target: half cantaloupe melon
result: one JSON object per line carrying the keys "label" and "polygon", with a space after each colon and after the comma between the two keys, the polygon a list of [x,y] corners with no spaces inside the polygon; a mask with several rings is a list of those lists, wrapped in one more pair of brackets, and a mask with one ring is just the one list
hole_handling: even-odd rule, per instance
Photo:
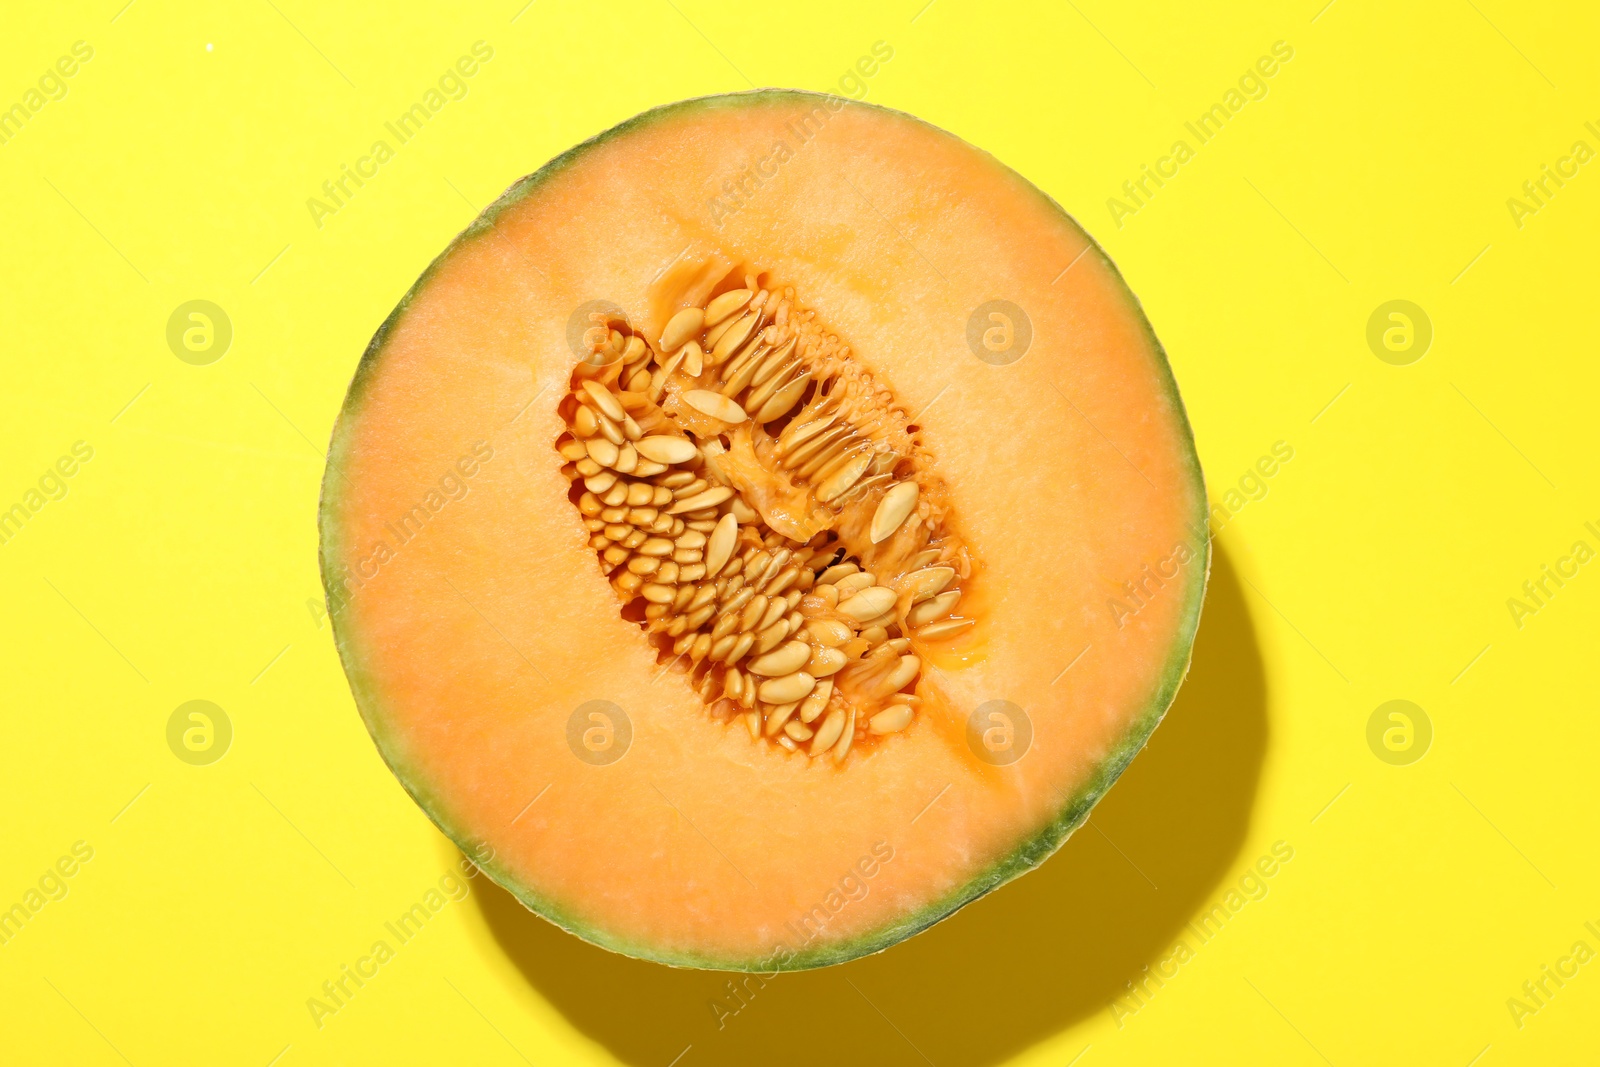
{"label": "half cantaloupe melon", "polygon": [[371,341],[335,429],[321,507],[322,565],[338,647],[364,721],[393,772],[438,826],[533,911],[605,948],[680,966],[771,971],[831,964],[885,948],[1045,860],[1081,822],[1156,727],[1185,675],[1209,566],[1203,485],[1186,417],[1163,353],[1138,304],[1104,254],[1047,196],[983,152],[904,114],[804,92],[764,91],[695,100],[650,111],[575,148],[509,189],[430,266]]}

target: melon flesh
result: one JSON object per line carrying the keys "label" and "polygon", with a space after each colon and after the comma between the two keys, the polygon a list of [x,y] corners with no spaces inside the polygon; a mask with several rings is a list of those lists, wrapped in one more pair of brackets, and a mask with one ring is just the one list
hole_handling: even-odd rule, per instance
{"label": "melon flesh", "polygon": [[[1209,566],[1203,487],[1187,419],[1160,345],[1117,270],[1076,224],[1029,182],[961,140],[898,112],[796,92],[768,91],[694,100],[649,112],[570,151],[513,187],[433,263],[371,341],[335,429],[321,507],[322,565],[336,640],[359,709],[387,764],[437,825],[528,907],[596,945],[668,964],[775,971],[830,964],[882,949],[1046,859],[1084,818],[1159,723],[1186,671]],[[962,606],[979,618],[969,637],[925,650],[929,699],[912,725],[835,763],[789,752],[712,716],[682,671],[666,667],[598,568],[553,445],[566,427],[556,407],[580,358],[570,341],[573,315],[597,300],[658,331],[660,280],[681,263],[753,263],[801,295],[916,420],[981,570]],[[1025,357],[1002,367],[979,361],[967,342],[973,310],[999,297],[1025,310],[1033,335]],[[602,767],[577,759],[567,740],[573,710],[598,699],[624,709],[632,733],[625,756]],[[968,715],[994,699],[1025,710],[1032,746],[1011,765],[986,763],[968,742]],[[722,181],[771,156],[736,203],[723,194]]]}

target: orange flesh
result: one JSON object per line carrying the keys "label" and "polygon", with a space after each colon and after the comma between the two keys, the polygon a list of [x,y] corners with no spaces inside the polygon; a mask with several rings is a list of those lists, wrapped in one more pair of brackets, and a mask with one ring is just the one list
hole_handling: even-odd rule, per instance
{"label": "orange flesh", "polygon": [[[681,107],[584,150],[436,262],[359,376],[337,431],[324,508],[325,569],[336,589],[336,627],[358,702],[390,766],[456,841],[493,850],[488,869],[546,912],[593,941],[656,958],[745,966],[775,953],[849,945],[947,900],[1049,826],[1118,751],[1186,663],[1207,557],[1194,532],[1204,498],[1186,424],[1158,347],[1114,269],[1038,190],[957,139],[890,111],[847,106],[802,140],[800,122],[821,100],[788,94],[746,103]],[[752,742],[742,725],[715,722],[681,674],[662,672],[643,633],[624,618],[596,563],[551,445],[566,428],[555,408],[578,356],[568,344],[568,317],[597,297],[617,303],[631,322],[652,322],[651,285],[676,262],[714,256],[764,264],[793,286],[916,417],[984,577],[962,606],[980,616],[981,641],[959,643],[928,668],[950,703],[841,767]],[[1035,732],[1028,755],[1006,768],[984,764],[966,744],[966,713],[994,698],[1024,707]],[[976,360],[965,336],[971,310],[999,295],[1027,310],[1034,336],[1025,358],[1000,368]],[[598,698],[622,707],[632,723],[631,749],[617,763],[592,767],[568,749],[567,720],[576,707]],[[778,172],[733,213],[707,210],[719,180],[782,141],[790,151]],[[1119,625],[1106,601],[1183,543],[1194,557]],[[854,871],[868,893],[837,908],[839,882]]]}

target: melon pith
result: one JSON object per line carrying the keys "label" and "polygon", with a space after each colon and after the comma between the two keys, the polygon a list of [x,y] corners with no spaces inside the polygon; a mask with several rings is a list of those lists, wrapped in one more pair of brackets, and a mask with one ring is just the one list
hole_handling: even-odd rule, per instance
{"label": "melon pith", "polygon": [[[386,762],[433,820],[530,908],[603,947],[679,965],[771,971],[834,963],[889,946],[1045,859],[1077,825],[1155,729],[1186,669],[1208,568],[1203,489],[1187,423],[1164,357],[1137,303],[1101,251],[1038,189],[958,139],[896,112],[803,93],[768,91],[695,100],[649,112],[561,156],[510,189],[430,267],[372,339],[335,430],[321,513],[323,571],[337,642],[360,710]],[[850,486],[857,511],[796,545],[826,548],[793,580],[811,597],[834,559],[859,561],[895,593],[893,635],[919,670],[894,692],[851,688],[856,728],[813,754],[827,706],[792,736],[760,719],[788,701],[741,703],[716,671],[643,605],[681,606],[617,579],[629,569],[579,504],[586,492],[579,408],[601,406],[582,382],[638,397],[672,353],[655,351],[677,312],[740,289],[792,295],[860,375],[886,391],[896,462]],[[1022,758],[998,763],[968,739],[971,713],[998,700],[1020,711],[1032,737]],[[968,339],[970,323],[998,298],[1024,314],[1030,338],[1021,359],[989,362]],[[656,430],[706,446],[744,423],[700,423],[679,399],[723,373],[711,362],[696,382],[662,382]],[[569,741],[569,721],[596,700],[623,713],[627,749],[615,762],[587,761]],[[953,629],[916,614],[916,573],[953,562]],[[877,545],[871,527],[895,484],[939,503],[938,523],[911,513]],[[712,532],[735,498],[756,515],[774,508],[749,476],[736,494],[683,512]],[[758,157],[782,162],[730,210],[717,192],[723,177]],[[823,396],[812,380],[771,423],[775,441]],[[706,545],[674,546],[676,574],[709,564]],[[867,725],[891,707],[912,708],[877,733]]]}

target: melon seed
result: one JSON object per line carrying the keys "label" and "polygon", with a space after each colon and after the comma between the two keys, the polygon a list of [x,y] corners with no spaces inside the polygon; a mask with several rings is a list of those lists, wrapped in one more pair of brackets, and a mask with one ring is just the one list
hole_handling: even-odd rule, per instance
{"label": "melon seed", "polygon": [[697,342],[690,340],[684,344],[681,350],[684,372],[691,377],[697,378],[704,372],[704,354],[702,348]]}
{"label": "melon seed", "polygon": [[615,423],[619,423],[627,417],[626,413],[614,395],[604,386],[592,380],[583,380],[582,387],[602,413],[611,419]]}
{"label": "melon seed", "polygon": [[871,587],[876,584],[875,576],[867,572],[854,572],[845,575],[837,580],[834,584],[839,599],[845,599],[853,595],[860,590]]}
{"label": "melon seed", "polygon": [[839,738],[845,726],[846,715],[842,709],[836,708],[829,712],[817,732],[810,749],[811,754],[815,756],[827,751]]}
{"label": "melon seed", "polygon": [[660,349],[664,352],[675,352],[700,331],[704,323],[705,315],[703,309],[690,307],[679,311],[670,318],[660,338]]}
{"label": "melon seed", "polygon": [[836,648],[818,647],[812,653],[807,665],[807,671],[815,677],[820,678],[830,676],[836,673],[844,667],[848,661],[844,653]]}
{"label": "melon seed", "polygon": [[880,684],[879,689],[886,693],[897,691],[912,681],[920,671],[921,665],[920,661],[916,656],[908,655],[899,656],[898,664]]}
{"label": "melon seed", "polygon": [[950,590],[939,594],[932,598],[916,604],[906,615],[906,624],[913,628],[921,627],[942,617],[954,608],[961,595],[959,590]]}
{"label": "melon seed", "polygon": [[797,671],[811,659],[811,647],[800,641],[791,641],[753,660],[748,666],[748,670],[753,674],[765,676],[781,676]]}
{"label": "melon seed", "polygon": [[921,639],[929,640],[946,638],[962,632],[976,623],[974,618],[961,618],[959,619],[947,619],[932,623],[916,631],[916,636]]}
{"label": "melon seed", "polygon": [[698,449],[689,438],[664,435],[652,435],[641,438],[635,446],[639,454],[651,460],[667,464],[680,464],[690,462],[698,453]]}
{"label": "melon seed", "polygon": [[757,654],[763,654],[775,648],[789,637],[789,629],[786,621],[781,620],[762,629],[757,638]]}
{"label": "melon seed", "polygon": [[784,728],[785,723],[799,706],[798,700],[773,707],[768,713],[764,732],[769,736],[776,734],[779,730]]}
{"label": "melon seed", "polygon": [[862,476],[871,460],[871,454],[864,449],[854,454],[851,458],[831,474],[815,489],[814,494],[820,502],[827,503],[835,499],[851,487]]}
{"label": "melon seed", "polygon": [[[756,595],[748,601],[741,617],[741,630],[751,630],[758,629],[768,607],[768,598],[763,595]],[[786,673],[786,671],[777,671],[773,673]]]}
{"label": "melon seed", "polygon": [[717,486],[676,501],[668,510],[667,514],[676,515],[693,512],[721,504],[733,496],[734,489],[724,486]]}
{"label": "melon seed", "polygon": [[799,709],[802,722],[809,724],[819,717],[828,704],[833,688],[833,680],[829,679],[819,679],[811,694],[802,701]]}
{"label": "melon seed", "polygon": [[701,389],[691,389],[682,394],[682,399],[687,405],[704,414],[731,424],[743,423],[747,418],[745,410],[737,403],[719,393]]}
{"label": "melon seed", "polygon": [[730,316],[729,318],[707,330],[704,337],[704,343],[714,349],[715,345],[726,331],[739,321],[742,316]]}
{"label": "melon seed", "polygon": [[858,712],[855,707],[850,707],[847,720],[839,738],[832,750],[832,755],[836,763],[843,761],[853,743]]}
{"label": "melon seed", "polygon": [[911,574],[911,586],[913,593],[913,604],[931,598],[941,592],[955,576],[954,568],[946,566],[928,567]]}
{"label": "melon seed", "polygon": [[815,677],[803,671],[799,671],[777,678],[773,678],[761,683],[758,689],[758,696],[762,701],[775,704],[801,700],[812,691],[816,683]]}
{"label": "melon seed", "polygon": [[600,433],[613,444],[620,447],[627,439],[618,423],[609,418],[603,413],[597,413],[596,417]]}
{"label": "melon seed", "polygon": [[817,585],[827,585],[835,583],[846,577],[859,571],[858,567],[854,563],[845,562],[830,567],[823,571],[817,578]]}
{"label": "melon seed", "polygon": [[598,430],[598,423],[594,411],[581,405],[574,414],[574,429],[578,436],[584,438],[592,437]]}
{"label": "melon seed", "polygon": [[757,316],[753,313],[748,313],[729,327],[715,341],[712,352],[713,362],[719,363],[726,359],[742,345],[755,327]]}
{"label": "melon seed", "polygon": [[919,488],[916,482],[908,480],[895,484],[883,496],[873,516],[870,532],[870,538],[873,544],[881,543],[895,533],[914,509],[919,497]]}
{"label": "melon seed", "polygon": [[707,543],[705,558],[708,575],[714,575],[720,572],[727,561],[732,551],[737,532],[737,521],[731,513],[719,520]]}
{"label": "melon seed", "polygon": [[709,328],[721,322],[745,306],[753,295],[750,289],[736,289],[724,293],[712,299],[704,310],[704,325]]}
{"label": "melon seed", "polygon": [[806,628],[822,647],[835,648],[849,640],[854,635],[848,627],[837,620],[823,619],[815,619],[805,623]]}
{"label": "melon seed", "polygon": [[896,704],[872,716],[868,723],[868,729],[872,734],[884,735],[900,731],[910,724],[913,714],[912,708],[903,704]]}
{"label": "melon seed", "polygon": [[859,592],[840,603],[836,609],[839,613],[859,622],[865,622],[885,612],[895,603],[896,597],[894,590],[879,585]]}
{"label": "melon seed", "polygon": [[768,399],[761,406],[753,417],[755,422],[763,424],[771,421],[789,412],[799,400],[811,380],[810,375],[803,373],[778,390]]}

